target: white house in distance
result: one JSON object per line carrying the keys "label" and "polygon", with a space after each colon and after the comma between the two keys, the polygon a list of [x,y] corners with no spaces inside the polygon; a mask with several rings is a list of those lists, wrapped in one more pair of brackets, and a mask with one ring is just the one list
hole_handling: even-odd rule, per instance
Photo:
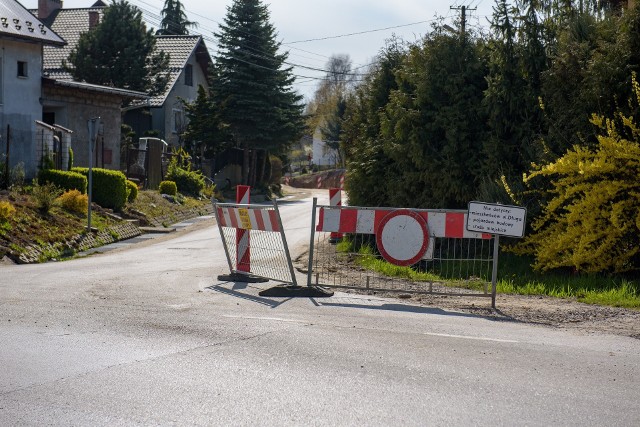
{"label": "white house in distance", "polygon": [[312,154],[312,163],[319,166],[337,166],[340,162],[340,158],[338,150],[332,148],[327,145],[325,140],[322,137],[322,133],[319,127],[317,127],[313,135]]}
{"label": "white house in distance", "polygon": [[35,176],[38,160],[36,142],[36,120],[42,119],[42,46],[61,46],[65,44],[64,40],[15,0],[1,0],[0,5],[0,150],[0,155],[6,155],[8,143],[9,145],[9,163],[12,167],[22,161],[27,177]]}

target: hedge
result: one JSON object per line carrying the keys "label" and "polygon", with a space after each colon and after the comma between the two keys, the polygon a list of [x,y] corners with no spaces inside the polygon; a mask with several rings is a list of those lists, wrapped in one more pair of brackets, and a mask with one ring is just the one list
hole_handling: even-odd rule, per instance
{"label": "hedge", "polygon": [[131,203],[137,199],[138,195],[138,186],[135,182],[128,180],[126,180],[127,192],[127,200],[130,204]]}
{"label": "hedge", "polygon": [[169,168],[169,171],[165,177],[165,180],[175,182],[179,192],[183,194],[198,197],[205,186],[204,176],[200,173],[195,171],[188,171],[181,168],[173,167],[175,168]]}
{"label": "hedge", "polygon": [[51,169],[40,170],[38,174],[38,181],[41,186],[49,182],[66,191],[75,189],[83,193],[87,193],[88,182],[86,176],[80,173],[73,171],[66,171]]}
{"label": "hedge", "polygon": [[[115,210],[119,210],[126,204],[128,195],[125,175],[120,171],[97,168],[92,168],[92,201],[105,208],[110,208]],[[88,177],[88,168],[83,168],[77,167],[72,170]]]}

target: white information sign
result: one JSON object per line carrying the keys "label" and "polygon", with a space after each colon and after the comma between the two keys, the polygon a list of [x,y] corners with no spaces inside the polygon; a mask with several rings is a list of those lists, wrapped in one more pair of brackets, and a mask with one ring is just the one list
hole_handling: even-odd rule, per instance
{"label": "white information sign", "polygon": [[515,206],[477,202],[469,202],[466,229],[472,231],[514,237],[523,237],[526,223],[526,208]]}

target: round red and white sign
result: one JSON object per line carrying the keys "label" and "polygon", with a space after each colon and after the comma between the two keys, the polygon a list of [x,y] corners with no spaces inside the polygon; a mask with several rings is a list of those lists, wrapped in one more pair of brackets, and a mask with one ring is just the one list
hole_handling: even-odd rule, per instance
{"label": "round red and white sign", "polygon": [[415,212],[407,209],[400,209],[391,212],[384,217],[377,226],[376,241],[378,249],[385,260],[395,265],[402,266],[408,266],[417,263],[423,256],[428,247],[429,239],[427,224],[424,218]]}

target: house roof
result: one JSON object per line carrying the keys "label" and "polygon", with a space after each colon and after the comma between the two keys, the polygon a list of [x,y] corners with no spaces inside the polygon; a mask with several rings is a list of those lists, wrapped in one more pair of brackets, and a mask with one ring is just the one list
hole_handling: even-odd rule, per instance
{"label": "house roof", "polygon": [[67,80],[58,80],[50,78],[43,78],[43,82],[55,86],[66,87],[81,90],[92,92],[103,93],[111,95],[115,95],[126,99],[143,100],[149,99],[148,94],[142,92],[93,84]]}
{"label": "house roof", "polygon": [[164,93],[160,95],[152,97],[150,103],[150,107],[161,107],[174,86],[191,55],[195,52],[196,58],[206,75],[208,68],[208,64],[212,62],[201,35],[180,35],[178,36],[156,36],[156,49],[166,52],[170,56],[169,65],[169,79],[167,87]]}
{"label": "house roof", "polygon": [[[81,35],[89,30],[89,17],[91,12],[98,13],[101,20],[105,6],[96,6],[98,7],[67,9],[59,9],[52,12],[50,16],[42,21],[48,25],[57,33],[61,35],[67,42],[67,45],[61,48],[44,47],[43,56],[43,68],[46,76],[59,80],[72,80],[73,78],[71,74],[63,69],[62,65],[63,61],[68,59],[70,54],[77,44]],[[37,10],[30,11],[36,15]]]}
{"label": "house roof", "polygon": [[65,44],[65,40],[49,28],[26,9],[16,0],[3,0],[0,4],[0,36],[9,37],[42,43],[46,45],[61,46]]}
{"label": "house roof", "polygon": [[[101,21],[105,8],[99,0],[91,8],[59,9],[54,12],[44,21],[67,41],[67,45],[56,49],[45,46],[44,50],[43,65],[45,75],[56,80],[73,80],[72,75],[63,69],[62,62],[68,58],[72,50],[76,47],[81,35],[89,30],[89,16],[92,11],[99,14]],[[150,98],[149,105],[145,101],[144,106],[161,107],[177,81],[189,58],[195,52],[197,61],[206,73],[209,65],[212,61],[202,37],[198,35],[184,35],[182,36],[156,36],[156,49],[165,51],[170,56],[168,85],[164,93]],[[38,13],[34,9],[32,13]]]}

